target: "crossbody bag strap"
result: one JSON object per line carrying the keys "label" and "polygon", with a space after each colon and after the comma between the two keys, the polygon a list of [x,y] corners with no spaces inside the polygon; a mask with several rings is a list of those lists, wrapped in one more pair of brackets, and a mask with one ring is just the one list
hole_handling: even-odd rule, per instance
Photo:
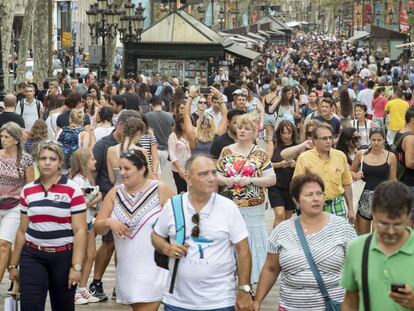
{"label": "crossbody bag strap", "polygon": [[330,300],[330,297],[323,280],[317,267],[315,263],[308,245],[303,229],[300,223],[300,219],[298,216],[294,221],[296,230],[305,255],[309,265],[316,280],[320,291],[325,301],[326,302]]}
{"label": "crossbody bag strap", "polygon": [[247,161],[250,157],[252,153],[256,147],[256,145],[254,145],[247,156],[246,158],[245,156],[245,158],[242,165],[240,167],[239,171],[237,173],[238,176],[240,173]]}
{"label": "crossbody bag strap", "polygon": [[370,246],[373,235],[371,233],[367,238],[364,244],[362,260],[362,288],[363,298],[364,310],[366,311],[370,311],[370,300],[368,284],[368,258]]}

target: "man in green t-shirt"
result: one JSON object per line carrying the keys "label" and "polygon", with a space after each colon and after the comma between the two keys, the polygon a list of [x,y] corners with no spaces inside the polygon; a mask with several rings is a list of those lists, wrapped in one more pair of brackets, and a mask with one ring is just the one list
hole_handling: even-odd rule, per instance
{"label": "man in green t-shirt", "polygon": [[[368,254],[368,288],[370,304],[370,310],[414,310],[414,271],[413,267],[414,261],[414,235],[411,229],[407,226],[409,222],[409,213],[411,209],[412,196],[408,187],[397,181],[386,181],[379,184],[374,193],[372,205],[373,220],[376,230],[371,241]],[[362,287],[362,254],[367,235],[363,235],[351,242],[346,256],[341,284],[347,290],[341,311],[364,311],[364,303]],[[397,292],[391,290],[391,284],[401,284]]]}

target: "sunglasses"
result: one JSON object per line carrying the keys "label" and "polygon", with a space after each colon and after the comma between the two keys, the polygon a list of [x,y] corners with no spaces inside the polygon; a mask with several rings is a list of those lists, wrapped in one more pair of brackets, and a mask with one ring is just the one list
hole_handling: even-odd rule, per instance
{"label": "sunglasses", "polygon": [[352,136],[352,140],[355,141],[360,141],[361,139],[361,137],[359,136]]}
{"label": "sunglasses", "polygon": [[198,104],[207,104],[207,102],[205,101],[199,101]]}
{"label": "sunglasses", "polygon": [[125,158],[129,160],[134,157],[137,159],[142,163],[140,164],[145,164],[145,159],[144,161],[142,154],[141,156],[141,151],[137,150],[125,150],[127,151],[122,151],[120,154],[120,158]]}
{"label": "sunglasses", "polygon": [[196,225],[192,228],[191,235],[194,237],[198,238],[200,234],[199,221],[200,223],[200,215],[197,213],[192,216],[192,222]]}

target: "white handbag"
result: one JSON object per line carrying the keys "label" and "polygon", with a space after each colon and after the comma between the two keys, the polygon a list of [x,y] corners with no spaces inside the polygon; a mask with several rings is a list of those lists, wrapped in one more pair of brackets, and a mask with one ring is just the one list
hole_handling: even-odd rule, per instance
{"label": "white handbag", "polygon": [[[365,187],[366,182],[361,179],[358,180],[353,182],[352,185],[353,205],[354,212],[356,213],[358,209],[358,205],[363,191]],[[363,153],[361,159],[360,170],[358,171],[362,171],[363,165],[364,154]]]}

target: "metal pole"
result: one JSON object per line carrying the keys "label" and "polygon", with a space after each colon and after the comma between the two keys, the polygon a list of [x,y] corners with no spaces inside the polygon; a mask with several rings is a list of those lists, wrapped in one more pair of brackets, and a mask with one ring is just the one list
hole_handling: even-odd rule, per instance
{"label": "metal pole", "polygon": [[102,41],[102,51],[101,70],[101,80],[105,80],[107,77],[107,72],[106,67],[107,69],[106,50],[106,43],[105,39],[106,35],[105,22],[105,18],[103,14],[102,12],[101,23],[101,29],[98,31],[101,33]]}
{"label": "metal pole", "polygon": [[[2,32],[1,27],[2,25],[0,21],[0,101],[3,101],[5,95],[4,80],[3,61],[2,41]],[[5,10],[4,6],[0,5],[0,15],[2,18],[3,19],[5,15],[4,9]]]}

